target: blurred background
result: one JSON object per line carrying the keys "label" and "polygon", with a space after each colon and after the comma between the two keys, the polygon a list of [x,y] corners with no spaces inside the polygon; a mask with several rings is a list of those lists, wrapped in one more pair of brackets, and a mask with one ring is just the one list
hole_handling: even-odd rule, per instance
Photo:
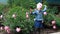
{"label": "blurred background", "polygon": [[[29,15],[29,18],[28,19],[26,18],[26,12],[28,12],[28,13],[30,12],[30,8],[32,8],[32,11],[34,11],[34,9],[36,8],[36,5],[38,2],[41,2],[43,5],[47,5],[47,10],[46,11],[48,14],[46,16],[43,16],[44,17],[44,29],[45,29],[44,32],[47,34],[51,32],[56,32],[57,31],[57,32],[60,32],[59,28],[60,29],[60,0],[0,0],[0,30],[2,26],[2,30],[0,32],[5,32],[3,34],[5,34],[5,33],[7,34],[6,31],[4,29],[5,26],[9,26],[12,32],[14,32],[12,34],[14,33],[15,34],[16,33],[17,34],[16,30],[15,30],[17,26],[22,29],[21,30],[22,32],[19,32],[19,34],[23,33],[22,34],[31,34],[31,33],[34,33],[34,26],[33,25],[34,25],[34,20],[33,19],[34,19],[34,16],[32,16],[32,15],[28,14]],[[53,28],[52,21],[55,21],[55,26],[56,26],[56,29]],[[15,17],[13,18],[12,15],[15,15]],[[42,10],[43,10],[44,6],[42,7]],[[27,20],[29,20],[27,21]],[[46,32],[47,31],[47,32]],[[49,31],[49,32],[48,31]],[[48,32],[48,33],[47,33]],[[43,33],[42,34],[43,34]]]}

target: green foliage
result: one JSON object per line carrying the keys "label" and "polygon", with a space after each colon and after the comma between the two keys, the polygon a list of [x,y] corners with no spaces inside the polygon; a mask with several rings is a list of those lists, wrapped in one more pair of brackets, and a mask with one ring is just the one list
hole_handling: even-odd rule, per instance
{"label": "green foliage", "polygon": [[[30,15],[29,14],[30,18],[28,19],[26,19],[26,12],[30,11],[28,9],[31,7],[35,8],[36,5],[34,0],[8,0],[8,4],[7,7],[9,4],[9,11],[5,13],[4,18],[7,19],[3,22],[5,23],[2,23],[3,25],[8,26],[12,29],[13,29],[17,26],[18,26],[22,29],[23,33],[24,34],[28,34],[30,33],[28,32],[33,30],[32,26],[34,25],[34,21],[33,20],[34,16]],[[46,25],[50,24],[51,19],[52,20],[56,20],[56,23],[59,27],[60,25],[60,18],[56,17],[55,13],[59,12],[58,11],[57,7],[56,6],[52,7],[48,5],[48,4],[45,0],[43,4],[44,6],[45,4],[49,6],[46,6],[48,7],[46,13],[47,11],[47,15],[45,17],[44,15],[44,20]],[[3,13],[1,12],[4,6],[0,5],[0,13]],[[16,14],[16,18],[11,17],[13,16],[11,15]],[[42,10],[44,7],[43,5],[43,7]]]}
{"label": "green foliage", "polygon": [[48,8],[47,12],[53,14],[58,13],[58,11],[57,6],[53,6],[55,7],[48,7]]}
{"label": "green foliage", "polygon": [[[11,8],[5,15],[6,20],[3,24],[6,26],[7,25],[8,27],[9,25],[11,29],[13,29],[17,26],[19,26],[22,30],[24,33],[25,34],[30,33],[28,32],[33,30],[32,25],[33,27],[33,20],[29,20],[29,18],[27,22],[26,15],[26,11],[28,10],[21,7],[17,6],[18,7]],[[13,18],[12,17],[13,14],[16,14],[16,18],[15,19]]]}
{"label": "green foliage", "polygon": [[60,26],[60,18],[55,15],[50,14],[54,19],[55,21],[56,19],[56,25],[59,26]]}
{"label": "green foliage", "polygon": [[60,25],[57,23],[59,19],[60,18],[56,17],[56,13],[58,12],[57,6],[51,7],[52,6],[48,6],[48,8],[46,12],[47,12],[47,15],[45,16],[44,17],[45,24],[47,25],[51,23],[51,20],[56,20],[57,21],[56,24]]}
{"label": "green foliage", "polygon": [[4,8],[4,5],[0,5],[0,15],[1,15]]}
{"label": "green foliage", "polygon": [[21,6],[25,8],[29,8],[30,6],[35,7],[35,3],[34,0],[8,0],[8,2],[9,6],[13,7],[14,6]]}

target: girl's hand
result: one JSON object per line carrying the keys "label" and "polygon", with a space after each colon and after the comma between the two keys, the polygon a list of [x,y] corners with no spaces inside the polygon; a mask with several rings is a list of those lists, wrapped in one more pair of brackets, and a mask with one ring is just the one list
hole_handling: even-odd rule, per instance
{"label": "girl's hand", "polygon": [[32,9],[30,7],[30,13],[32,13]]}
{"label": "girl's hand", "polygon": [[44,22],[43,20],[42,23]]}

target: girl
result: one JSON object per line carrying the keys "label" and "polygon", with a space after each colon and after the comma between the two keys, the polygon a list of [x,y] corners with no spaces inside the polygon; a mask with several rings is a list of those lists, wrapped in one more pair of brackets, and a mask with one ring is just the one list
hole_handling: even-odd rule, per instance
{"label": "girl", "polygon": [[[45,6],[44,10],[41,10],[42,6],[42,3],[38,3],[36,8],[38,9],[34,9],[36,10],[34,12],[30,11],[30,13],[33,15],[35,15],[34,23],[35,21],[34,26],[35,30],[35,34],[37,34],[36,30],[37,32],[38,30],[39,34],[40,34],[40,32],[40,31],[43,27],[42,20],[43,22],[43,14],[46,15],[47,14],[46,11],[47,7],[48,6],[44,5]],[[40,30],[39,30],[39,29],[40,29]]]}

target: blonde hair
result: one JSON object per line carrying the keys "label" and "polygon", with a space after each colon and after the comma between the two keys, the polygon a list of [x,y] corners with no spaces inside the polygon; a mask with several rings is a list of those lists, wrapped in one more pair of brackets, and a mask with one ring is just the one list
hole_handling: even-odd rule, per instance
{"label": "blonde hair", "polygon": [[42,8],[42,3],[39,2],[37,5],[37,8]]}

